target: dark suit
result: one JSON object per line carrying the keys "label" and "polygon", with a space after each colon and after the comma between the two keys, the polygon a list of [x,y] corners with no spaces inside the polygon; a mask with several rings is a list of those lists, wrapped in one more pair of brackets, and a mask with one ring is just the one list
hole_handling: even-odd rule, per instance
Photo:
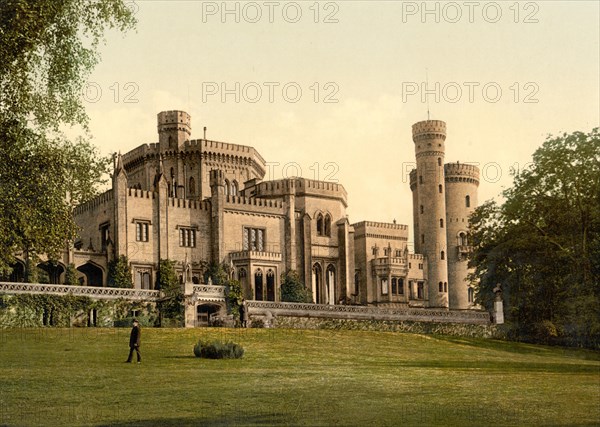
{"label": "dark suit", "polygon": [[141,363],[141,355],[139,349],[141,341],[141,331],[139,325],[132,327],[130,336],[130,340],[129,347],[130,345],[130,350],[127,362],[131,362],[132,360],[134,349],[137,354],[137,361]]}

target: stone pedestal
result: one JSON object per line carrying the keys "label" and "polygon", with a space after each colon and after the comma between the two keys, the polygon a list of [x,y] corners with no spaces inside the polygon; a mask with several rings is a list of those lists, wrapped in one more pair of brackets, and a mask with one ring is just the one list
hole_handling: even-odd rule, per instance
{"label": "stone pedestal", "polygon": [[494,303],[494,315],[495,323],[498,324],[503,324],[504,322],[503,306],[503,302],[500,300],[496,300]]}

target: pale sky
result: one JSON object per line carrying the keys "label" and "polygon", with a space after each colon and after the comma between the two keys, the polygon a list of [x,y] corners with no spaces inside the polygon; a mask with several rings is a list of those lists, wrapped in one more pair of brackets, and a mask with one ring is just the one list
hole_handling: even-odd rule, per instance
{"label": "pale sky", "polygon": [[[526,164],[548,134],[589,130],[600,125],[599,1],[478,2],[427,2],[404,2],[400,1],[272,2],[129,1],[138,19],[137,30],[124,35],[112,31],[102,49],[102,60],[89,79],[91,84],[85,95],[94,141],[104,154],[116,151],[126,152],[144,143],[157,142],[156,113],[180,108],[192,115],[192,139],[201,139],[206,125],[208,139],[254,146],[271,165],[273,173],[264,179],[282,179],[284,166],[293,162],[300,166],[302,177],[340,181],[348,192],[350,222],[369,220],[408,224],[412,230],[412,201],[407,176],[415,161],[410,125],[427,118],[427,98],[432,118],[447,122],[446,161],[477,163],[482,171],[479,202],[496,197],[511,181],[509,167]],[[286,168],[289,176],[298,174],[293,167]],[[428,87],[422,86],[428,75]]]}

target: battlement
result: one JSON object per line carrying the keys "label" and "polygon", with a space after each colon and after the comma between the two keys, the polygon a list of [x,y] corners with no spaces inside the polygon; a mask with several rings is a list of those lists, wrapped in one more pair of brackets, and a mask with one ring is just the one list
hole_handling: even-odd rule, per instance
{"label": "battlement", "polygon": [[192,209],[199,210],[210,211],[211,207],[210,200],[196,201],[198,200],[191,200],[180,198],[175,198],[169,197],[167,203],[171,208]]}
{"label": "battlement", "polygon": [[75,207],[73,211],[74,215],[79,215],[84,213],[95,209],[100,206],[108,203],[113,200],[113,190],[111,189],[99,195],[87,202]]}
{"label": "battlement", "polygon": [[404,224],[399,224],[379,222],[369,221],[363,221],[351,225],[356,229],[364,228],[369,227],[381,229],[403,230],[407,230],[408,226]]}
{"label": "battlement", "polygon": [[458,162],[454,163],[449,163],[444,165],[445,181],[452,182],[469,182],[474,183],[478,185],[479,183],[480,172],[478,167],[474,165],[470,164],[462,164]]}
{"label": "battlement", "polygon": [[428,120],[415,123],[412,127],[413,141],[416,142],[419,140],[428,139],[439,139],[446,140],[446,124],[444,121],[436,120]]}
{"label": "battlement", "polygon": [[408,254],[408,259],[411,260],[424,260],[424,256],[423,254],[419,254],[411,253],[413,254]]}
{"label": "battlement", "polygon": [[270,208],[283,209],[283,203],[281,200],[277,200],[257,198],[251,198],[240,196],[226,196],[225,203],[232,205],[242,205],[263,207]]}
{"label": "battlement", "polygon": [[307,179],[305,178],[295,177],[285,179],[262,182],[245,190],[249,190],[253,191],[255,196],[270,197],[282,197],[287,194],[293,194],[297,196],[311,196],[335,198],[341,200],[345,207],[347,204],[347,193],[343,185],[337,183]]}
{"label": "battlement", "polygon": [[155,192],[143,190],[131,187],[129,187],[128,190],[128,197],[139,198],[154,199],[155,197]]}
{"label": "battlement", "polygon": [[191,118],[189,114],[183,111],[172,110],[170,111],[165,111],[158,113],[157,118],[158,127],[160,132],[162,126],[172,127],[174,126],[181,127],[186,127],[191,130]]}

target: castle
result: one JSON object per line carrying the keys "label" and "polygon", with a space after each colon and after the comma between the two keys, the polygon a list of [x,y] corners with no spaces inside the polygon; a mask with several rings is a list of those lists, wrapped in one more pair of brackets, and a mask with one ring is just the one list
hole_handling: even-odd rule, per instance
{"label": "castle", "polygon": [[[65,256],[64,264],[75,263],[83,285],[106,286],[108,263],[117,256],[126,255],[132,268],[135,288],[155,289],[159,259],[172,259],[183,283],[185,277],[198,284],[203,281],[203,266],[208,262],[226,263],[232,267],[233,276],[241,282],[247,300],[280,301],[280,275],[288,270],[296,270],[305,284],[312,290],[313,302],[321,304],[356,304],[395,307],[434,307],[454,309],[474,308],[473,291],[465,280],[468,272],[466,256],[470,248],[467,231],[469,215],[477,205],[478,167],[458,163],[444,164],[446,125],[443,121],[429,120],[414,124],[412,129],[417,166],[409,175],[413,201],[415,254],[407,249],[408,231],[407,225],[366,221],[351,224],[346,214],[348,204],[347,193],[341,184],[297,177],[262,182],[266,169],[265,159],[252,147],[202,139],[191,139],[191,117],[184,111],[166,111],[158,114],[158,143],[142,145],[115,158],[111,189],[75,209],[75,219],[81,230],[78,239]],[[65,270],[60,263],[49,279],[59,284]]]}

